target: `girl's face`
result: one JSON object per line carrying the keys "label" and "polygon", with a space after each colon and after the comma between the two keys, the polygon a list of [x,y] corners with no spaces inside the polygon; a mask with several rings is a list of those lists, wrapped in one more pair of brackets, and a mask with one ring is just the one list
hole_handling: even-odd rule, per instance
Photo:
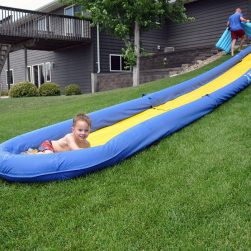
{"label": "girl's face", "polygon": [[86,121],[82,121],[80,120],[76,122],[75,126],[72,127],[72,132],[74,136],[77,140],[84,140],[89,136],[90,132],[90,128]]}

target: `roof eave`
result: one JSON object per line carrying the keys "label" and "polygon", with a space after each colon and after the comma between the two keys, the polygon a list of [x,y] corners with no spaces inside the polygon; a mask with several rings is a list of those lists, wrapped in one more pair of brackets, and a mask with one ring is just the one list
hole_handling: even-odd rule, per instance
{"label": "roof eave", "polygon": [[66,5],[61,3],[57,0],[53,0],[55,1],[52,1],[43,6],[42,6],[37,9],[36,10],[36,11],[48,13],[53,11],[61,7],[65,6]]}

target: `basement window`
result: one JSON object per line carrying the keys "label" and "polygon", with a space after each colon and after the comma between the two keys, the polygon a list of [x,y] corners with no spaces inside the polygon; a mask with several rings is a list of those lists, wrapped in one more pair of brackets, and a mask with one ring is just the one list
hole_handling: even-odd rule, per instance
{"label": "basement window", "polygon": [[109,57],[110,67],[110,71],[128,71],[128,68],[122,55],[118,54],[110,54]]}

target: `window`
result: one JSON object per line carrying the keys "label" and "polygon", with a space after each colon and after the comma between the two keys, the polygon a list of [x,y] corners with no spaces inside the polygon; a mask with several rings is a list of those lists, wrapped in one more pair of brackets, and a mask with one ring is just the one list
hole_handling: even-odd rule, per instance
{"label": "window", "polygon": [[128,66],[127,66],[125,61],[122,55],[118,54],[110,54],[110,71],[128,71]]}
{"label": "window", "polygon": [[32,75],[31,66],[28,66],[27,69],[27,80],[28,82],[32,82]]}
{"label": "window", "polygon": [[46,62],[45,65],[45,81],[47,82],[51,82],[51,68],[52,64],[50,62]]}
{"label": "window", "polygon": [[50,22],[50,17],[48,16],[46,17],[40,17],[37,21],[37,27],[38,31],[42,32],[44,31],[49,32],[47,31],[51,31]]}
{"label": "window", "polygon": [[[75,35],[83,37],[84,31],[84,22],[85,21],[72,18],[65,18],[64,21],[64,28],[65,34],[66,36],[70,36]],[[64,10],[64,14],[68,16],[76,16],[83,15],[83,13],[80,5],[73,5],[66,7]]]}
{"label": "window", "polygon": [[[6,82],[7,86],[9,84],[12,84],[10,85],[14,84],[14,80],[13,69],[10,69],[10,71],[6,70]],[[9,82],[8,80],[9,77]]]}
{"label": "window", "polygon": [[33,84],[35,84],[38,88],[45,82],[44,79],[45,81],[44,74],[44,64],[39,64],[37,65],[33,65],[32,68]]}
{"label": "window", "polygon": [[64,14],[70,16],[74,16],[74,5],[70,6],[69,6],[64,9]]}
{"label": "window", "polygon": [[46,20],[43,16],[42,18],[38,19],[38,30],[41,31],[46,31]]}
{"label": "window", "polygon": [[[64,20],[64,25],[65,35],[73,35],[74,31],[74,19],[68,19],[68,18]],[[70,6],[64,9],[64,14],[68,16],[74,16],[74,6]]]}
{"label": "window", "polygon": [[66,7],[64,10],[64,14],[70,16],[76,16],[74,15],[78,14],[76,15],[83,14],[81,8],[81,6],[79,5],[73,5]]}

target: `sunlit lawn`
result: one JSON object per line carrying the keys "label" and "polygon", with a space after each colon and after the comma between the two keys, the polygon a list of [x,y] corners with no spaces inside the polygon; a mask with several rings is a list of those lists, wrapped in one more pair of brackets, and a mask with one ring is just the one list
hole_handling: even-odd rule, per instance
{"label": "sunlit lawn", "polygon": [[[9,183],[0,179],[0,250],[249,250],[251,246],[250,239],[250,199],[251,135],[250,131],[251,119],[250,106],[251,86],[210,114],[158,143],[115,166],[87,176],[67,181],[36,184]],[[129,88],[91,95],[13,99],[1,99],[0,142],[28,131],[71,118],[77,112],[90,112],[131,99],[139,97],[143,94],[155,91],[191,78],[215,66],[230,57],[225,57],[199,70],[176,77],[149,83],[136,88]]]}

